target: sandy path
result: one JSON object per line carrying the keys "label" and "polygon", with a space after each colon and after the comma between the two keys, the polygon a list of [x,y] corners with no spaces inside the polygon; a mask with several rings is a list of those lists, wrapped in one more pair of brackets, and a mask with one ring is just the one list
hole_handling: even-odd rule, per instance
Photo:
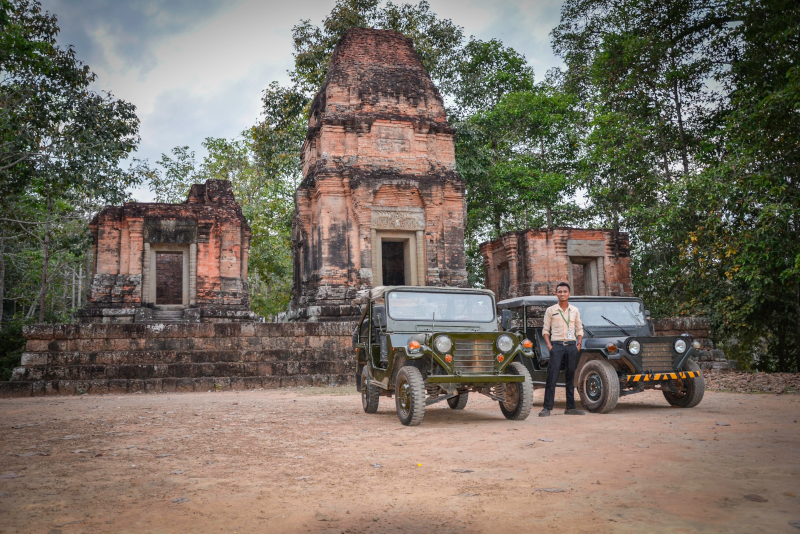
{"label": "sandy path", "polygon": [[[533,416],[522,422],[506,422],[495,403],[483,397],[471,398],[466,410],[457,413],[441,403],[430,407],[421,427],[402,427],[395,416],[393,400],[382,399],[379,414],[365,415],[353,388],[183,394],[33,398],[0,400],[0,532],[326,532],[369,533],[531,532],[540,528],[574,532],[800,532],[789,524],[800,519],[800,395],[749,395],[709,392],[700,407],[688,410],[669,408],[659,392],[624,397],[613,414],[572,417],[559,414],[546,419],[536,417],[543,393],[537,390]],[[766,502],[746,500],[744,495],[760,495]]]}

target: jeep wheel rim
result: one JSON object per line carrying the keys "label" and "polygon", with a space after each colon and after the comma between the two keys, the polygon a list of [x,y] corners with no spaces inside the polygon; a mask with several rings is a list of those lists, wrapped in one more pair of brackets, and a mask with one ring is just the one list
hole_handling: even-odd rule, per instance
{"label": "jeep wheel rim", "polygon": [[400,410],[403,416],[403,417],[407,417],[410,410],[410,388],[408,383],[404,379],[398,388],[398,398]]}
{"label": "jeep wheel rim", "polygon": [[585,392],[588,398],[593,402],[599,401],[602,395],[603,388],[602,384],[602,380],[598,374],[593,372],[587,378],[585,382]]}
{"label": "jeep wheel rim", "polygon": [[519,385],[516,383],[507,383],[505,386],[504,399],[503,404],[507,410],[511,411],[515,410],[519,403],[520,393]]}

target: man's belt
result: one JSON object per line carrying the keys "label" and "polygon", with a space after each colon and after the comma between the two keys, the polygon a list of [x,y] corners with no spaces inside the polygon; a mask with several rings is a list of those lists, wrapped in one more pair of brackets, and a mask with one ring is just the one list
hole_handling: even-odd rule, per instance
{"label": "man's belt", "polygon": [[575,340],[571,340],[569,341],[552,341],[550,342],[554,345],[561,345],[565,346],[576,345],[576,341]]}

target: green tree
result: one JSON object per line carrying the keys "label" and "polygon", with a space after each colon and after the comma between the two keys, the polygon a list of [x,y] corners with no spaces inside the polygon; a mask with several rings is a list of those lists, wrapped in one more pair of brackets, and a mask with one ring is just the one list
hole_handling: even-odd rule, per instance
{"label": "green tree", "polygon": [[16,225],[30,237],[38,235],[27,231],[29,227],[41,228],[42,259],[39,298],[39,322],[45,321],[53,227],[58,226],[59,203],[75,206],[85,205],[90,198],[96,201],[119,202],[126,197],[125,188],[138,182],[136,173],[121,169],[118,164],[136,147],[139,123],[133,104],[114,99],[110,93],[97,93],[90,89],[95,77],[88,66],[77,60],[73,49],[60,49],[55,40],[58,30],[56,17],[42,11],[39,2],[24,0],[3,0],[0,4],[0,71],[2,75],[0,86],[0,194],[2,213],[11,214],[17,197],[23,191],[40,204],[43,210],[26,210],[37,217],[31,220],[8,214],[3,221]]}

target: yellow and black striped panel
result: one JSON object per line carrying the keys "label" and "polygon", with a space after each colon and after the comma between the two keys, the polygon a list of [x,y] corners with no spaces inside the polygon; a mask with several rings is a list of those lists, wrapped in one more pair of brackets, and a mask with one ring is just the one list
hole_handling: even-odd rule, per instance
{"label": "yellow and black striped panel", "polygon": [[650,382],[672,380],[690,378],[699,377],[701,373],[696,371],[686,371],[682,372],[675,372],[663,373],[628,375],[627,379],[627,383],[644,382]]}

